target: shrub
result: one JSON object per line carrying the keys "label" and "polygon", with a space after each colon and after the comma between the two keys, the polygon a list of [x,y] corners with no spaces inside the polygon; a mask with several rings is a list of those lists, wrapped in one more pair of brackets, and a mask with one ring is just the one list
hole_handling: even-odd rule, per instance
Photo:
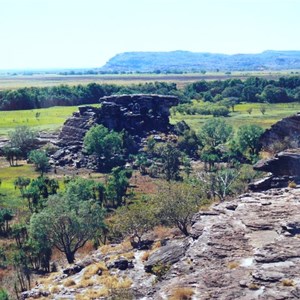
{"label": "shrub", "polygon": [[290,286],[294,286],[295,284],[295,282],[293,280],[289,279],[283,279],[282,282],[283,286],[290,287]]}
{"label": "shrub", "polygon": [[192,299],[193,293],[194,295],[194,290],[192,288],[186,287],[182,287],[180,288],[176,288],[172,293],[170,298],[168,299],[173,300],[188,300]]}
{"label": "shrub", "polygon": [[74,280],[70,278],[69,278],[65,280],[63,285],[66,287],[68,287],[72,286],[76,284]]}
{"label": "shrub", "polygon": [[288,186],[290,188],[296,188],[297,186],[297,184],[293,181],[289,181]]}
{"label": "shrub", "polygon": [[0,288],[0,300],[9,300],[8,294],[4,289]]}
{"label": "shrub", "polygon": [[168,264],[161,264],[163,263],[155,265],[152,268],[152,273],[157,276],[157,280],[160,281],[169,270],[170,269],[170,265]]}

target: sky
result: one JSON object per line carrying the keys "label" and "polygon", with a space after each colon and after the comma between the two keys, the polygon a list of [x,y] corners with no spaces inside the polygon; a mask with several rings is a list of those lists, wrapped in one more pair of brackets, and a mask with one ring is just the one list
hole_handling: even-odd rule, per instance
{"label": "sky", "polygon": [[196,52],[207,52],[232,54],[241,53],[257,53],[267,50],[300,50],[300,40],[299,36],[300,22],[300,0],[0,0],[0,69],[76,68],[95,68],[100,67],[116,54],[129,51],[163,51],[186,50]]}

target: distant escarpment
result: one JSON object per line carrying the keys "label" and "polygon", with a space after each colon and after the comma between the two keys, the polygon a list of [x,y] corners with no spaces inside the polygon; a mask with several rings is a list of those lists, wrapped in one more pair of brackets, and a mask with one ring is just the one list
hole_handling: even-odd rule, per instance
{"label": "distant escarpment", "polygon": [[86,133],[90,128],[98,124],[103,125],[111,130],[120,131],[124,130],[132,136],[137,144],[140,144],[143,138],[150,134],[163,133],[168,133],[172,130],[173,126],[169,123],[170,107],[178,104],[178,98],[174,96],[137,94],[131,95],[118,95],[100,98],[101,105],[99,108],[90,106],[79,107],[79,111],[74,113],[64,124],[59,136],[59,145],[61,149],[56,152],[53,156],[55,163],[59,165],[73,165],[80,166],[86,163],[86,158],[82,153],[83,140]]}
{"label": "distant escarpment", "polygon": [[240,71],[263,70],[273,70],[296,69],[300,69],[300,51],[267,51],[257,54],[236,54],[232,55],[201,52],[176,51],[170,52],[127,52],[118,54],[109,60],[101,69],[101,71],[134,72],[149,72],[182,71],[199,71],[203,70],[210,71]]}

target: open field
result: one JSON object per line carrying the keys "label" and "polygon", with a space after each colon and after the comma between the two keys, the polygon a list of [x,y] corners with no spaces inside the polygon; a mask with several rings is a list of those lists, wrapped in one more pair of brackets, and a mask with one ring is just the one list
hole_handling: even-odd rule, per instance
{"label": "open field", "polygon": [[180,89],[187,84],[201,80],[223,80],[233,78],[245,79],[252,76],[257,76],[264,77],[267,79],[276,79],[282,76],[287,76],[298,71],[286,70],[288,71],[264,71],[260,72],[254,71],[250,72],[231,72],[231,74],[227,74],[223,72],[208,72],[204,74],[193,73],[181,74],[135,74],[113,75],[66,75],[68,76],[54,74],[25,76],[26,75],[6,76],[0,75],[0,90],[21,88],[26,87],[37,87],[54,86],[62,84],[73,85],[83,84],[84,85],[94,82],[101,84],[117,84],[122,85],[135,84],[149,82],[161,81],[170,83],[175,82]]}
{"label": "open field", "polygon": [[[246,103],[244,104],[240,104],[235,106],[235,112],[231,112],[229,117],[224,118],[228,124],[230,124],[236,129],[243,125],[250,124],[255,124],[260,126],[265,129],[270,127],[270,126],[283,118],[296,113],[300,111],[300,103],[262,104],[266,107],[266,111],[264,115],[260,112],[261,103]],[[193,129],[197,132],[208,118],[210,118],[213,116],[187,115],[182,115],[177,113],[176,116],[172,116],[171,121],[173,123],[183,120]],[[252,108],[252,114],[247,113],[248,108]]]}
{"label": "open field", "polygon": [[[33,128],[37,130],[48,130],[55,131],[59,129],[67,118],[72,115],[72,113],[78,110],[78,106],[57,106],[59,107],[54,107],[42,109],[25,110],[13,111],[0,111],[0,136],[7,136],[8,132],[19,126],[28,126]],[[40,113],[40,117],[36,118],[36,113]]]}
{"label": "open field", "polygon": [[[60,107],[54,107],[43,109],[26,110],[16,111],[0,111],[0,136],[7,136],[9,131],[13,130],[15,127],[24,125],[32,127],[37,130],[55,131],[59,130],[67,118],[72,115],[72,113],[78,110],[78,106],[70,106],[66,107],[62,106]],[[247,103],[243,104],[235,105],[235,112],[231,112],[229,117],[225,118],[227,122],[236,128],[245,124],[256,124],[261,126],[264,128],[268,128],[276,122],[285,117],[300,111],[300,103],[272,104],[264,104],[266,111],[264,116],[260,111],[261,103]],[[205,120],[213,116],[191,115],[182,115],[177,112],[176,116],[172,116],[171,121],[173,124],[184,119],[196,132],[200,129]],[[252,107],[252,112],[249,116],[247,110]],[[36,115],[37,111],[41,114],[37,120]]]}

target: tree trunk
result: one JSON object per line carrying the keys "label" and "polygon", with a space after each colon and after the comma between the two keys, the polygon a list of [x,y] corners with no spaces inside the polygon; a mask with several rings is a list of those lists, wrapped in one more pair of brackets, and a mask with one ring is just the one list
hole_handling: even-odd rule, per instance
{"label": "tree trunk", "polygon": [[70,251],[67,251],[65,252],[68,263],[70,264],[74,263],[75,259],[75,257],[74,252]]}

